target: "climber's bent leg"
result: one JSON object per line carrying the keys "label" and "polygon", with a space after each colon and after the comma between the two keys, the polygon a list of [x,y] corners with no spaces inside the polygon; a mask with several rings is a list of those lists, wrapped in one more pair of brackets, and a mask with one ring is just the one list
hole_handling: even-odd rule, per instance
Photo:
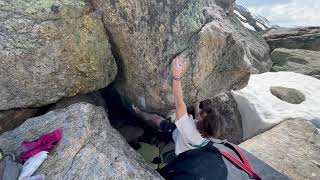
{"label": "climber's bent leg", "polygon": [[160,130],[164,139],[168,142],[174,142],[173,137],[173,133],[176,128],[176,127],[175,123],[171,122],[168,120],[163,120],[162,122],[161,120],[160,126]]}

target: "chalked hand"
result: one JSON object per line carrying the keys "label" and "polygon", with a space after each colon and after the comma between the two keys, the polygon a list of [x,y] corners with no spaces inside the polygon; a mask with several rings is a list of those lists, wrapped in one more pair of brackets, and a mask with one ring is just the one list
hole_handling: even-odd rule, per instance
{"label": "chalked hand", "polygon": [[172,62],[172,73],[174,78],[181,78],[182,72],[183,74],[184,66],[184,60],[180,55],[176,57],[175,57]]}

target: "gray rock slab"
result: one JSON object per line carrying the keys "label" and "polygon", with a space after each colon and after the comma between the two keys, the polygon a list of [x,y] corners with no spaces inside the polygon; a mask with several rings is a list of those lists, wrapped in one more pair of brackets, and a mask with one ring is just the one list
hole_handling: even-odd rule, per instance
{"label": "gray rock slab", "polygon": [[67,107],[69,108],[52,111],[44,115],[30,119],[17,128],[11,131],[3,133],[0,137],[0,148],[6,151],[14,152],[17,156],[20,152],[20,143],[24,140],[32,140],[44,133],[50,132],[57,128],[61,128],[63,136],[57,147],[48,154],[48,157],[36,172],[36,174],[45,174],[47,179],[61,180],[76,179],[84,180],[87,179],[112,179],[116,180],[121,179],[161,179],[160,175],[147,165],[140,155],[130,147],[121,135],[114,129],[110,125],[105,111],[102,107],[98,107],[87,103],[79,103]]}
{"label": "gray rock slab", "polygon": [[291,71],[314,77],[320,79],[320,52],[318,51],[314,51],[299,49],[291,49],[279,48],[274,50],[271,54],[271,58],[273,62],[272,72],[273,71]]}
{"label": "gray rock slab", "polygon": [[279,171],[287,175],[292,179],[298,180],[302,180],[306,179],[315,180],[320,178],[320,137],[319,132],[316,127],[309,122],[301,119],[290,119],[282,123],[270,130],[240,144],[240,146]]}
{"label": "gray rock slab", "polygon": [[277,48],[298,49],[303,49],[316,51],[320,51],[320,27],[310,27],[288,28],[284,28],[280,27],[282,28],[272,29],[270,30],[263,35],[270,47],[271,51],[272,51]]}

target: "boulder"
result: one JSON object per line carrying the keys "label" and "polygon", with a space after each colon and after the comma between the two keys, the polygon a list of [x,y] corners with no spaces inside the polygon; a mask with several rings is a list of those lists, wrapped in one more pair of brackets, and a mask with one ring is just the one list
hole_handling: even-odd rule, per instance
{"label": "boulder", "polygon": [[0,134],[7,131],[11,130],[22,124],[25,120],[30,118],[34,116],[37,112],[37,109],[33,108],[28,108],[30,109],[15,109],[3,111],[0,111]]}
{"label": "boulder", "polygon": [[264,39],[260,34],[256,32],[250,31],[246,28],[245,29],[243,25],[236,17],[232,16],[232,18],[228,19],[223,19],[226,23],[224,28],[229,30],[230,31],[234,32],[234,35],[237,41],[238,41],[245,45],[244,48],[246,49],[246,53],[245,58],[248,58],[252,66],[251,69],[251,73],[255,73],[253,74],[259,73],[268,72],[270,71],[272,66],[272,62],[269,55],[270,50],[268,45]]}
{"label": "boulder", "polygon": [[240,5],[236,4],[234,4],[234,12],[237,17],[243,24],[247,24],[252,27],[252,30],[259,32],[268,30],[271,26],[270,22],[265,18],[261,16],[258,16],[253,14],[246,8]]}
{"label": "boulder", "polygon": [[[320,88],[320,80],[312,77],[292,72],[270,72],[266,73],[251,76],[248,86],[238,91],[233,91],[232,94],[237,103],[242,118],[243,136],[244,140],[250,138],[267,130],[273,127],[282,121],[289,118],[302,118],[310,121],[318,128],[320,128],[320,96],[318,92]],[[274,95],[271,91],[272,87],[281,87],[286,91],[279,93],[277,93],[282,99]],[[305,100],[299,104],[293,104],[285,101],[293,101],[293,99],[301,99],[300,96],[304,96]],[[292,93],[286,93],[291,91],[295,91]]]}
{"label": "boulder", "polygon": [[316,128],[310,123],[302,119],[290,119],[282,123],[270,130],[240,144],[240,146],[271,166],[292,179],[299,180],[309,179],[312,180],[320,179],[320,135]]}
{"label": "boulder", "polygon": [[320,51],[320,27],[308,27],[290,28],[286,28],[280,27],[282,28],[272,29],[270,30],[263,35],[270,47],[271,51],[272,51],[277,48],[298,49],[303,49],[316,51]]}
{"label": "boulder", "polygon": [[183,79],[183,85],[185,100],[189,106],[198,101],[208,99],[222,92],[232,89],[240,89],[246,85],[251,71],[251,63],[258,63],[265,60],[271,62],[268,55],[269,49],[263,39],[259,39],[242,26],[230,12],[234,0],[224,1],[200,0],[183,0],[179,1],[157,0],[131,0],[125,1],[93,0],[93,7],[102,14],[104,23],[112,43],[113,51],[119,65],[119,73],[115,83],[119,91],[145,110],[160,112],[164,114],[174,107],[174,101],[171,86],[172,79],[170,66],[172,58],[179,54],[185,57],[187,66]]}
{"label": "boulder", "polygon": [[230,142],[237,144],[241,143],[243,134],[242,123],[241,115],[238,109],[236,102],[231,94],[232,93],[223,93],[211,99],[203,101],[201,104],[206,107],[210,107],[216,112],[219,117],[218,119],[214,119],[221,121],[223,125],[221,130],[220,128],[220,136],[213,138],[222,139],[226,139]]}
{"label": "boulder", "polygon": [[112,128],[108,120],[107,115],[104,109],[87,103],[80,103],[69,106],[68,108],[50,112],[44,115],[30,119],[14,130],[3,133],[0,137],[0,148],[6,151],[13,152],[18,155],[20,151],[20,143],[24,140],[32,140],[44,133],[50,132],[57,128],[61,128],[63,136],[56,148],[49,153],[48,157],[36,172],[36,174],[45,174],[47,179],[62,179],[66,180],[71,179],[146,179],[161,179],[161,176],[146,164],[140,155],[129,146],[121,135],[116,130]]}
{"label": "boulder", "polygon": [[22,0],[20,1],[1,1],[0,6],[0,106],[0,110],[5,110],[13,108],[30,107],[37,107],[52,103],[64,97],[74,96],[79,93],[89,92],[106,86],[114,79],[117,69],[110,47],[109,40],[100,16],[94,12],[89,1],[55,0],[50,1],[42,0]]}
{"label": "boulder", "polygon": [[289,49],[279,48],[274,50],[271,54],[271,58],[273,62],[272,72],[273,71],[292,71],[303,74],[315,77],[316,78],[320,79],[320,52],[318,51],[314,51],[299,49]]}

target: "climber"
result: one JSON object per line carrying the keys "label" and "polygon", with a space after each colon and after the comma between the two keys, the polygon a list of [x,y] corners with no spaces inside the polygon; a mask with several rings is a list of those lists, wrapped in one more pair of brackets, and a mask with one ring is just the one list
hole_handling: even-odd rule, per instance
{"label": "climber", "polygon": [[[176,122],[173,123],[156,114],[145,112],[141,110],[136,106],[131,103],[125,103],[125,100],[118,99],[120,107],[124,106],[143,119],[149,124],[159,128],[165,138],[175,143],[175,153],[177,156],[169,161],[165,161],[171,158],[165,158],[164,163],[169,163],[157,171],[166,179],[171,180],[187,180],[200,179],[205,180],[220,179],[254,179],[261,180],[261,176],[265,179],[289,179],[284,176],[246,151],[224,140],[222,141],[212,137],[220,137],[220,130],[223,126],[218,112],[210,108],[203,102],[200,107],[198,102],[194,109],[195,113],[195,119],[189,115],[184,101],[181,81],[184,68],[184,60],[181,56],[177,56],[172,62],[171,68],[173,77],[172,81],[173,87],[173,93],[175,98],[176,116]],[[121,109],[114,108],[115,114],[120,114],[117,112],[126,112]],[[109,96],[114,95],[110,90]],[[253,170],[258,170],[259,175]],[[112,97],[110,102],[113,102]]]}
{"label": "climber", "polygon": [[133,108],[137,115],[151,124],[160,129],[160,130],[166,137],[166,139],[170,140],[175,143],[175,154],[177,155],[191,149],[196,149],[196,148],[205,146],[209,142],[208,137],[216,137],[219,135],[219,131],[221,124],[217,117],[216,113],[211,108],[207,107],[202,107],[202,109],[199,108],[199,102],[194,107],[195,120],[192,115],[188,115],[186,105],[183,98],[183,94],[181,82],[184,69],[184,60],[181,56],[177,56],[173,61],[171,66],[173,77],[173,92],[175,99],[175,104],[176,122],[174,123],[168,121],[164,118],[158,115],[142,111],[137,106],[133,105]]}
{"label": "climber", "polygon": [[[221,123],[218,119],[215,111],[207,107],[199,108],[199,103],[196,104],[194,108],[195,114],[195,119],[193,119],[192,115],[188,115],[186,105],[183,98],[182,83],[181,85],[182,76],[184,69],[184,60],[180,55],[172,61],[173,87],[173,92],[175,99],[175,104],[176,122],[174,123],[166,120],[162,117],[158,115],[142,111],[138,107],[133,105],[133,108],[137,115],[149,123],[159,128],[165,137],[175,143],[175,154],[178,155],[174,162],[180,161],[184,165],[180,165],[176,163],[170,163],[158,171],[165,179],[191,179],[196,178],[209,179],[213,177],[217,177],[217,179],[224,179],[227,175],[227,169],[221,157],[216,154],[210,153],[195,155],[195,158],[190,158],[190,155],[184,156],[188,153],[198,153],[196,152],[190,152],[189,150],[201,148],[205,148],[206,146],[210,146],[210,138],[218,136]],[[205,164],[199,164],[199,162],[203,162]],[[195,164],[197,168],[192,168]]]}

